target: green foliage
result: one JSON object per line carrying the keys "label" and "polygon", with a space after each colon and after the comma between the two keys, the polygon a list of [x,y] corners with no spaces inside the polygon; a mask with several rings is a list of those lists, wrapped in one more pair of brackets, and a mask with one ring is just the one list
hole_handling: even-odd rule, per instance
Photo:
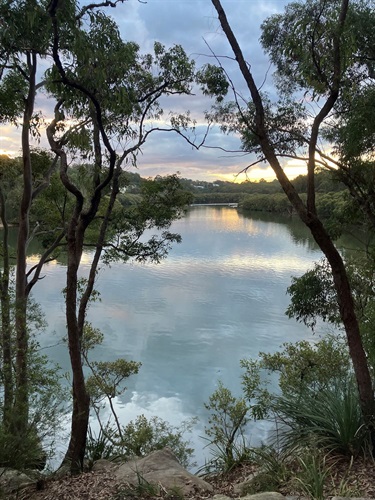
{"label": "green foliage", "polygon": [[308,496],[308,498],[319,500],[324,500],[326,497],[325,486],[331,470],[332,466],[328,467],[324,456],[323,458],[320,453],[316,451],[314,452],[309,451],[304,457],[302,456],[298,457],[298,461],[300,469],[298,474],[295,479],[302,493]]}
{"label": "green foliage", "polygon": [[181,465],[187,468],[196,465],[191,462],[194,451],[190,446],[189,440],[186,440],[185,435],[191,432],[193,426],[196,422],[196,419],[191,419],[183,422],[176,428],[166,421],[156,416],[147,419],[144,415],[139,415],[134,421],[130,421],[127,425],[121,428],[120,432],[108,423],[100,428],[99,434],[95,435],[89,428],[88,442],[86,452],[86,457],[90,469],[95,461],[102,458],[107,459],[112,459],[121,458],[122,460],[134,457],[143,457],[154,451],[169,447],[176,457]]}
{"label": "green foliage", "polygon": [[[343,229],[351,223],[356,222],[358,217],[358,208],[353,201],[349,198],[346,190],[335,192],[326,192],[325,189],[333,187],[328,182],[326,186],[322,183],[318,184],[320,189],[325,192],[318,192],[316,196],[316,203],[318,214],[324,222],[332,237],[336,238],[341,235]],[[255,193],[244,195],[241,200],[240,207],[246,211],[263,211],[273,213],[281,213],[289,214],[293,213],[293,208],[285,193],[277,193],[269,194]],[[306,194],[302,191],[306,189],[305,183],[306,181],[305,176],[300,176],[300,179],[295,182],[296,188],[301,190],[300,198],[306,202]]]}
{"label": "green foliage", "polygon": [[[314,268],[298,278],[292,278],[292,285],[288,288],[288,292],[291,296],[291,302],[286,312],[289,317],[294,317],[313,329],[319,319],[337,326],[341,324],[337,301],[337,297],[331,273],[327,262],[324,260],[315,264]],[[373,278],[374,268],[374,262],[371,252],[368,256],[362,257],[357,255],[346,259],[346,265],[353,293],[356,314],[359,321],[362,339],[370,364],[373,370],[375,366],[375,346],[372,333],[375,319],[375,291]]]}
{"label": "green foliage", "polygon": [[228,92],[229,84],[226,78],[223,68],[215,66],[210,64],[206,64],[198,71],[197,76],[197,81],[202,84],[202,90],[204,95],[216,96],[217,102],[221,102],[224,98]]}
{"label": "green foliage", "polygon": [[27,94],[27,85],[24,77],[14,70],[10,70],[0,81],[0,122],[10,122],[14,124],[17,124],[17,119],[22,113],[24,105],[24,99]]}
{"label": "green foliage", "polygon": [[349,193],[346,190],[332,193],[317,193],[316,200],[316,204],[318,215],[324,222],[327,230],[333,239],[337,239],[343,232],[346,228],[350,228],[350,225],[357,223],[359,214],[358,213],[358,207],[353,199],[349,197]]}
{"label": "green foliage", "polygon": [[94,328],[90,322],[85,322],[81,343],[81,349],[84,356],[87,357],[90,350],[94,349],[96,346],[101,345],[104,339],[104,335],[100,329]]}
{"label": "green foliage", "polygon": [[[0,399],[0,432],[1,436],[0,453],[0,461],[3,466],[17,468],[32,468],[37,465],[43,468],[47,458],[52,452],[54,439],[61,429],[62,418],[66,413],[65,404],[69,399],[69,392],[62,386],[60,367],[51,363],[46,355],[42,354],[38,340],[38,334],[45,330],[47,325],[40,305],[29,297],[26,317],[28,341],[27,363],[28,367],[28,419],[27,426],[22,432],[17,429],[17,416],[12,408],[11,422],[5,422],[4,415],[4,399]],[[13,382],[17,376],[14,370],[16,353],[14,328],[16,311],[14,303],[14,289],[11,274],[11,285],[8,291],[10,303],[11,352],[12,358]],[[0,387],[3,391],[4,383],[4,366],[0,363]],[[14,399],[11,403],[14,409]]]}
{"label": "green foliage", "polygon": [[372,86],[361,86],[356,88],[348,103],[345,103],[345,107],[336,128],[332,129],[328,129],[324,132],[328,140],[335,141],[336,146],[335,150],[340,153],[344,159],[350,161],[363,159],[374,160],[375,130],[371,111],[375,104],[375,88]]}
{"label": "green foliage", "polygon": [[270,492],[274,492],[278,490],[279,485],[276,478],[274,473],[264,472],[266,471],[261,471],[243,485],[241,489],[241,496],[250,496],[255,495],[258,493]]}
{"label": "green foliage", "polygon": [[290,318],[295,317],[298,321],[302,321],[305,325],[313,329],[315,326],[318,318],[336,325],[340,323],[340,319],[337,302],[337,295],[334,287],[333,280],[328,261],[324,260],[315,264],[313,269],[308,271],[299,278],[293,277],[291,286],[286,290],[291,297],[291,302],[287,309],[286,313]]}
{"label": "green foliage", "polygon": [[90,363],[90,367],[93,373],[86,381],[87,390],[91,398],[92,404],[97,405],[106,398],[112,399],[117,396],[122,394],[126,389],[126,387],[122,386],[123,381],[131,375],[138,373],[141,363],[133,361],[129,361],[122,359],[118,359],[114,361],[99,361]]}
{"label": "green foliage", "polygon": [[43,449],[41,439],[33,426],[31,425],[22,433],[17,433],[11,432],[2,425],[0,425],[0,467],[10,468],[15,470],[36,469],[43,469],[45,465],[47,457],[47,453]]}
{"label": "green foliage", "polygon": [[288,483],[292,475],[294,456],[290,451],[279,450],[270,446],[263,446],[249,450],[251,463],[257,466],[257,473],[252,477],[243,483],[241,491],[241,496],[269,491],[277,491]]}
{"label": "green foliage", "polygon": [[299,395],[283,396],[276,398],[273,409],[279,419],[285,426],[280,429],[277,438],[285,446],[294,448],[316,446],[339,453],[351,455],[356,455],[366,449],[368,436],[360,408],[358,391],[353,381],[342,379],[332,386],[317,393],[310,390],[305,390]]}
{"label": "green foliage", "polygon": [[0,189],[5,201],[5,210],[2,215],[8,223],[17,220],[19,208],[19,203],[21,198],[20,189],[20,178],[22,170],[21,162],[21,158],[10,158],[5,155],[0,155]]}
{"label": "green foliage", "polygon": [[121,488],[113,498],[116,500],[123,500],[131,498],[147,499],[148,498],[164,498],[163,492],[161,486],[150,482],[145,479],[139,471],[137,471],[137,484],[133,485],[126,486]]}
{"label": "green foliage", "polygon": [[240,205],[241,208],[246,211],[264,211],[274,213],[292,213],[292,207],[288,199],[285,194],[281,193],[276,193],[274,194],[257,194],[247,195],[242,198]]}
{"label": "green foliage", "polygon": [[[290,155],[297,149],[304,145],[304,133],[306,133],[306,111],[301,103],[293,103],[287,95],[275,103],[271,102],[267,95],[262,95],[263,101],[263,106],[267,128],[268,138],[277,153],[284,155]],[[255,106],[250,102],[241,107],[237,101],[216,104],[212,106],[212,110],[208,113],[206,113],[206,117],[209,122],[220,124],[220,128],[222,132],[227,134],[234,133],[239,135],[241,139],[241,147],[243,151],[255,153],[260,163],[265,160],[257,136],[254,132],[255,128]]]}
{"label": "green foliage", "polygon": [[[184,214],[186,207],[192,199],[191,194],[183,189],[176,175],[157,177],[153,180],[141,180],[141,198],[130,205],[118,206],[114,212],[112,218],[111,232],[112,240],[107,244],[103,259],[105,263],[118,260],[126,261],[131,258],[142,263],[148,260],[157,263],[166,257],[172,243],[181,241],[180,235],[170,232],[169,228],[173,221],[179,218]],[[144,232],[153,230],[157,232],[147,240],[140,239]]]}
{"label": "green foliage", "polygon": [[[29,415],[27,428],[22,432],[14,432],[6,426],[0,424],[0,466],[17,469],[38,468],[43,469],[47,460],[53,453],[54,439],[61,431],[63,418],[66,413],[66,403],[69,398],[69,392],[62,386],[60,368],[56,365],[51,365],[47,357],[39,352],[39,344],[33,339],[30,344],[28,355],[29,377]],[[3,408],[0,404],[0,417],[3,418]],[[11,424],[17,422],[15,417]]]}
{"label": "green foliage", "polygon": [[104,428],[100,428],[98,435],[93,432],[89,425],[85,454],[85,458],[87,461],[87,468],[91,470],[95,462],[100,459],[106,459],[108,460],[116,458],[116,446],[113,441],[114,436],[113,430],[108,423]]}
{"label": "green foliage", "polygon": [[268,415],[268,411],[272,400],[272,396],[267,388],[268,382],[263,377],[263,367],[259,360],[244,359],[240,361],[240,366],[244,369],[244,373],[242,375],[242,385],[245,398],[250,404],[250,413],[253,419],[257,420],[266,418]]}
{"label": "green foliage", "polygon": [[156,416],[147,419],[144,415],[139,415],[135,421],[130,421],[122,430],[122,436],[120,445],[123,450],[123,455],[127,457],[136,456],[141,457],[145,456],[153,451],[169,447],[183,466],[188,467],[192,467],[191,458],[194,451],[189,445],[189,441],[184,439],[184,435],[191,430],[196,420],[192,419],[181,423],[180,427],[175,427],[160,418]]}
{"label": "green foliage", "polygon": [[44,54],[46,49],[49,36],[49,28],[50,26],[48,13],[46,11],[46,6],[44,2],[35,2],[28,4],[24,2],[14,2],[2,1],[0,4],[0,13],[3,24],[0,41],[3,48],[1,56],[5,61],[10,58],[14,57],[17,62],[20,63],[22,68],[27,65],[21,62],[19,56],[26,51]]}
{"label": "green foliage", "polygon": [[[237,464],[243,459],[245,452],[245,447],[244,430],[248,420],[249,407],[244,398],[237,398],[232,394],[230,390],[223,386],[222,382],[218,382],[218,387],[210,397],[209,402],[205,404],[205,408],[210,412],[208,419],[209,426],[205,430],[214,458],[214,467],[227,471]],[[209,468],[209,465],[204,468]]]}
{"label": "green foliage", "polygon": [[337,479],[336,466],[337,461],[328,455],[323,455],[322,451],[318,449],[306,449],[297,457],[296,472],[292,485],[302,494],[312,499],[324,499],[331,495],[348,498],[361,496],[361,493],[354,485],[353,477],[350,477],[351,469],[353,462],[353,456],[351,459],[348,467],[344,475],[338,483]]}
{"label": "green foliage", "polygon": [[357,62],[359,52],[363,47],[356,34],[352,29],[353,16],[361,10],[361,2],[353,2],[348,21],[340,33],[338,26],[338,20],[341,4],[338,0],[327,3],[313,0],[308,0],[303,3],[294,2],[287,5],[283,14],[276,14],[267,19],[262,25],[261,43],[273,62],[276,66],[280,85],[282,89],[311,89],[315,95],[323,95],[331,88],[335,77],[334,72],[334,41],[341,35],[342,65],[342,76],[346,79],[353,78],[352,68]]}
{"label": "green foliage", "polygon": [[294,343],[283,343],[283,350],[272,354],[260,352],[260,366],[264,369],[273,372],[277,372],[279,375],[278,383],[283,395],[297,397],[307,389],[314,393],[318,393],[330,387],[335,380],[340,379],[345,379],[351,368],[348,350],[344,340],[341,336],[327,335],[314,343],[305,340]]}

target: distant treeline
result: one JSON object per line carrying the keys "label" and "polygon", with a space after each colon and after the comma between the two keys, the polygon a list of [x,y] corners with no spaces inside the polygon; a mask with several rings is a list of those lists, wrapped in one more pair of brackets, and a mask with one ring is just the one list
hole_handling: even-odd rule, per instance
{"label": "distant treeline", "polygon": [[[184,178],[180,180],[183,188],[191,192],[194,196],[193,203],[238,203],[241,210],[248,211],[263,211],[273,213],[293,214],[293,210],[291,204],[282,190],[277,180],[269,182],[263,179],[256,182],[248,181],[239,183],[217,180],[213,182],[191,180]],[[331,172],[323,171],[317,174],[315,180],[317,197],[316,198],[318,212],[325,218],[331,217],[334,212],[343,210],[343,204],[348,204],[348,197],[346,187],[334,177]],[[139,174],[128,173],[128,186],[125,192],[133,195],[139,193],[141,181]],[[300,175],[291,182],[303,199],[307,191],[307,175]]]}
{"label": "distant treeline", "polygon": [[[238,203],[241,210],[248,211],[263,211],[275,213],[284,213],[289,214],[293,213],[292,207],[286,196],[282,190],[277,180],[269,182],[262,179],[256,182],[247,181],[240,183],[235,183],[217,180],[213,182],[195,181],[187,179],[182,179],[181,181],[184,187],[192,192],[194,196],[194,203]],[[316,175],[317,209],[324,217],[330,217],[337,204],[342,205],[346,197],[346,190],[344,185],[340,182],[329,172],[322,171]],[[307,191],[307,175],[300,175],[293,180],[292,183],[302,198]]]}

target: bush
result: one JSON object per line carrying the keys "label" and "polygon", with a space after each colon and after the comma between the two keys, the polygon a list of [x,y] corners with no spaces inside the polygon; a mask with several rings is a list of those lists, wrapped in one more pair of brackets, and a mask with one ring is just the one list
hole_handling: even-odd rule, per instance
{"label": "bush", "polygon": [[118,447],[114,444],[113,439],[113,431],[108,423],[105,427],[100,429],[98,436],[92,430],[89,426],[85,452],[85,457],[86,463],[88,470],[91,470],[95,462],[100,459],[107,459],[107,460],[116,458],[116,450]]}
{"label": "bush", "polygon": [[320,500],[324,500],[325,496],[325,486],[332,467],[328,467],[326,464],[325,457],[321,457],[319,453],[309,453],[304,457],[298,457],[300,469],[299,473],[296,478],[296,483],[302,493],[313,499]]}
{"label": "bush", "polygon": [[[264,353],[260,353],[261,358],[259,362],[261,368],[271,372],[277,372],[279,375],[279,386],[283,395],[294,396],[298,397],[303,391],[308,390],[318,393],[332,386],[335,380],[341,380],[346,378],[351,369],[349,354],[345,341],[341,336],[328,335],[314,343],[304,340],[294,343],[283,343],[283,350],[272,354]],[[246,364],[241,365],[247,369]]]}
{"label": "bush", "polygon": [[358,391],[353,381],[344,381],[339,381],[333,386],[317,393],[309,389],[297,396],[282,396],[276,399],[273,409],[278,418],[286,426],[279,430],[278,438],[284,446],[291,447],[316,446],[349,455],[355,455],[366,449],[368,436],[363,420],[360,408]]}
{"label": "bush", "polygon": [[120,458],[125,459],[136,456],[143,457],[154,451],[169,447],[181,464],[185,467],[192,467],[196,464],[190,462],[194,451],[189,445],[189,441],[184,439],[185,433],[190,432],[195,419],[183,422],[178,428],[173,426],[167,422],[156,416],[147,419],[144,415],[139,415],[135,421],[131,421],[124,427],[120,429],[116,429],[108,423],[103,427],[101,427],[99,434],[95,435],[90,428],[86,449],[86,455],[85,457],[88,462],[88,467],[91,468],[94,462],[100,458],[111,459]]}
{"label": "bush", "polygon": [[24,434],[19,434],[10,432],[2,426],[0,428],[0,467],[10,468],[18,470],[33,469],[37,469],[41,470],[45,467],[47,456],[46,452],[43,450],[41,440],[36,432],[35,428],[29,427]]}
{"label": "bush", "polygon": [[153,451],[169,447],[173,452],[181,464],[185,467],[193,466],[191,459],[194,451],[189,445],[189,441],[184,439],[184,434],[190,431],[196,419],[183,422],[178,429],[167,422],[156,416],[152,417],[148,420],[144,415],[139,415],[135,421],[132,421],[122,429],[121,447],[122,447],[126,456],[145,456]]}
{"label": "bush", "polygon": [[248,420],[249,407],[243,398],[236,398],[220,381],[218,387],[210,397],[208,402],[205,407],[210,413],[208,420],[209,426],[205,430],[213,458],[203,468],[207,473],[213,470],[227,472],[246,458],[247,454],[244,433],[244,429]]}

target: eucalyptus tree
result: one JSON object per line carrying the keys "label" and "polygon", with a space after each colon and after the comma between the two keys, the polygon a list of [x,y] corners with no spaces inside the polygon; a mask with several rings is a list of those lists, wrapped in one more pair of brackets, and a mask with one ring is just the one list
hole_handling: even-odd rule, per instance
{"label": "eucalyptus tree", "polygon": [[[2,21],[2,29],[0,35],[0,120],[21,126],[20,143],[22,151],[22,185],[17,217],[18,235],[16,257],[15,297],[17,312],[15,319],[16,340],[15,383],[15,390],[9,393],[10,385],[6,383],[6,411],[3,416],[9,415],[8,404],[12,404],[12,424],[16,433],[24,433],[27,427],[29,405],[28,400],[28,368],[27,364],[28,338],[26,320],[27,302],[31,290],[39,278],[42,267],[61,238],[62,234],[57,237],[54,245],[42,255],[39,264],[31,270],[27,270],[26,257],[28,243],[34,233],[30,226],[29,216],[32,202],[48,184],[50,176],[56,164],[54,158],[48,158],[48,164],[43,165],[44,171],[35,176],[33,172],[33,160],[30,139],[38,137],[41,114],[35,110],[35,98],[44,85],[43,79],[39,80],[39,67],[41,60],[47,56],[49,43],[48,16],[43,2],[26,1],[25,2],[2,0],[0,4],[0,13]],[[6,276],[8,267],[4,260],[4,276]]]}
{"label": "eucalyptus tree", "polygon": [[[148,185],[146,191],[147,204],[138,206],[136,212],[120,213],[116,218],[117,202],[123,169],[127,165],[134,165],[139,151],[151,133],[175,130],[180,136],[192,124],[189,114],[171,114],[170,125],[160,125],[163,113],[160,98],[178,94],[191,94],[194,82],[202,85],[203,92],[209,95],[216,94],[220,100],[228,87],[220,70],[209,65],[196,73],[194,62],[188,58],[181,46],[177,45],[167,49],[161,43],[155,43],[153,54],[142,55],[137,44],[122,40],[116,23],[101,10],[92,6],[81,10],[74,1],[51,0],[48,8],[52,29],[52,52],[54,65],[49,72],[47,88],[57,101],[54,118],[46,130],[51,150],[60,158],[60,179],[74,200],[74,205],[66,226],[67,258],[66,315],[69,349],[73,378],[73,405],[71,437],[65,459],[71,463],[72,472],[78,472],[82,466],[85,449],[89,415],[90,399],[86,386],[83,365],[82,352],[87,306],[93,292],[97,268],[107,245],[108,249],[103,259],[119,258],[126,260],[130,258],[158,260],[166,255],[169,244],[179,238],[168,231],[171,221],[180,215],[187,198],[181,191],[175,177],[165,181],[158,180]],[[100,220],[93,259],[84,290],[78,295],[78,272],[88,228]],[[69,163],[69,156],[89,158],[93,165],[89,181],[84,190],[74,179]],[[163,231],[142,244],[140,238],[144,231],[152,227]],[[113,221],[116,228],[116,240],[108,241],[108,229]],[[75,124],[69,133],[62,135],[71,120]]]}
{"label": "eucalyptus tree", "polygon": [[[0,462],[2,467],[24,468],[44,465],[47,454],[42,448],[41,442],[45,437],[52,438],[59,425],[61,414],[61,401],[68,395],[62,391],[59,380],[57,367],[53,366],[39,350],[38,336],[46,327],[43,314],[38,304],[33,301],[32,297],[28,297],[26,310],[27,360],[27,417],[20,428],[19,414],[15,414],[18,405],[15,399],[18,370],[17,357],[17,340],[15,327],[19,311],[15,303],[15,283],[16,243],[13,236],[16,229],[10,225],[17,223],[19,207],[23,192],[22,157],[10,158],[4,155],[0,159],[0,217],[2,225],[0,249],[1,260],[0,281],[1,332],[0,339],[0,384],[2,397],[0,403],[1,420],[0,425]],[[32,151],[31,155],[34,180],[42,175],[46,165],[50,165],[50,153]]]}
{"label": "eucalyptus tree", "polygon": [[[367,30],[365,35],[357,33],[355,22],[367,23],[366,16],[373,18],[374,12],[370,7],[371,2],[308,0],[304,3],[293,3],[286,7],[285,13],[270,18],[263,25],[262,43],[276,65],[277,86],[281,97],[276,103],[258,89],[249,64],[245,60],[242,50],[230,26],[220,0],[212,0],[224,32],[229,42],[250,95],[249,102],[243,107],[237,94],[235,103],[216,110],[216,115],[226,129],[238,131],[241,135],[243,150],[257,153],[260,161],[267,161],[273,169],[282,187],[299,216],[307,226],[329,262],[336,291],[340,315],[345,329],[350,354],[358,386],[362,412],[374,438],[374,396],[372,382],[356,316],[352,291],[345,265],[327,229],[317,215],[315,196],[315,177],[318,166],[337,168],[343,180],[349,179],[348,173],[354,174],[355,165],[342,163],[334,157],[328,157],[321,146],[320,140],[330,129],[333,139],[342,131],[331,132],[337,122],[342,124],[344,131],[351,120],[350,113],[344,118],[340,117],[339,106],[343,104],[348,94],[352,96],[368,84],[373,84],[374,39],[373,30]],[[303,201],[283,169],[281,161],[285,157],[301,158],[307,164],[307,202]],[[351,186],[357,188],[355,175],[351,175]],[[361,136],[367,133],[363,130]]]}

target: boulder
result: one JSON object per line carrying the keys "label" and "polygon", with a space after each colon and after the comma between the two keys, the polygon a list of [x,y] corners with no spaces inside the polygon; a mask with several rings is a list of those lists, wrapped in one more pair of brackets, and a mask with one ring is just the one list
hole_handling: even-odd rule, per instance
{"label": "boulder", "polygon": [[36,484],[36,481],[31,480],[28,476],[23,473],[16,470],[0,467],[0,495],[2,492],[5,496],[5,498],[12,493],[16,492],[22,489]]}
{"label": "boulder", "polygon": [[179,491],[181,495],[192,495],[196,493],[207,492],[212,492],[213,489],[211,485],[202,479],[191,474],[182,467],[170,449],[165,448],[162,450],[158,450],[143,458],[132,459],[118,467],[114,474],[116,481],[119,485],[128,484],[137,487],[142,482],[161,487],[168,491]]}
{"label": "boulder", "polygon": [[95,461],[92,467],[92,471],[95,472],[99,472],[111,470],[115,469],[118,465],[118,464],[106,459],[100,459],[96,461]]}

